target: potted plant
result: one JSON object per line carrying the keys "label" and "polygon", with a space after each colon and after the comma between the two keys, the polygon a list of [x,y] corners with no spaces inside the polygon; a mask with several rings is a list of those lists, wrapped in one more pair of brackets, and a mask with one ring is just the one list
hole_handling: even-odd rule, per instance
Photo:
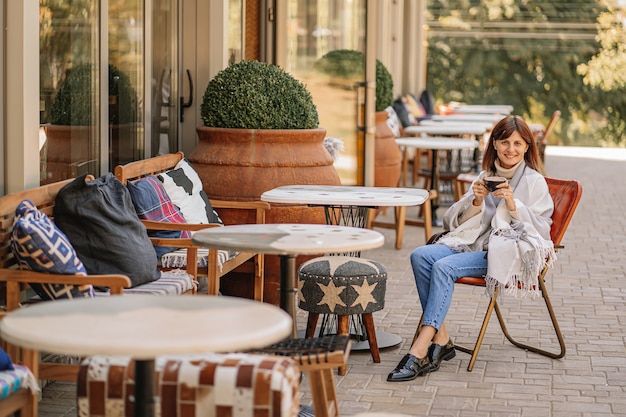
{"label": "potted plant", "polygon": [[[97,161],[98,144],[92,139],[94,110],[92,105],[93,101],[95,82],[93,78],[94,68],[92,64],[81,64],[70,70],[57,92],[50,109],[50,123],[44,126],[47,139],[47,169],[45,183],[53,182],[76,176],[78,166]],[[128,162],[135,156],[137,109],[137,97],[129,76],[113,65],[109,65],[109,121],[111,141],[111,165]]]}
{"label": "potted plant", "polygon": [[[333,159],[324,147],[325,129],[319,128],[318,114],[309,92],[304,85],[278,66],[256,61],[242,61],[231,65],[218,73],[208,84],[204,93],[201,108],[201,115],[204,125],[197,127],[198,144],[188,157],[202,180],[204,189],[211,199],[238,201],[259,201],[262,193],[278,186],[300,184],[339,185],[340,180],[333,164]],[[266,223],[325,223],[322,209],[318,208],[273,205],[267,214]],[[266,301],[278,304],[278,257],[266,257],[265,287]],[[241,213],[233,211],[220,211],[220,215],[225,224],[234,223],[249,223],[252,219],[241,218]],[[225,280],[222,286],[226,287],[234,280]]]}
{"label": "potted plant", "polygon": [[[385,110],[393,105],[393,80],[391,74],[381,61],[377,59],[376,64],[375,121],[376,127],[375,160],[375,186],[397,186],[401,171],[401,152],[395,141],[395,135],[387,124],[388,112]],[[361,51],[342,49],[331,51],[326,54],[315,63],[315,68],[319,71],[330,76],[330,83],[345,88],[354,88],[355,81],[363,79],[365,56]]]}

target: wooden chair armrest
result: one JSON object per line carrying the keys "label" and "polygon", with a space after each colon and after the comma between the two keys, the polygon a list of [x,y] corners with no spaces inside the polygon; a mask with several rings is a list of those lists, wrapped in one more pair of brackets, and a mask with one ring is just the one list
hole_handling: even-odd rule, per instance
{"label": "wooden chair armrest", "polygon": [[221,227],[221,225],[217,223],[201,224],[176,223],[141,220],[142,224],[149,230],[157,230],[196,231],[208,228],[215,227]]}
{"label": "wooden chair armrest", "polygon": [[97,275],[66,275],[4,268],[0,270],[0,282],[6,282],[6,304],[7,312],[19,308],[21,284],[33,283],[48,284],[83,285],[91,285],[101,287],[109,287],[111,294],[116,295],[123,294],[123,288],[131,288],[131,281],[127,276],[119,274]]}
{"label": "wooden chair armrest", "polygon": [[272,207],[269,203],[261,201],[240,202],[238,201],[216,200],[211,199],[210,202],[213,208],[223,208],[246,209],[259,209],[268,210]]}
{"label": "wooden chair armrest", "polygon": [[126,288],[130,288],[131,282],[127,276],[120,274],[86,275],[74,275],[56,274],[26,270],[8,269],[0,269],[0,281],[7,282],[34,283],[47,283],[77,285],[84,285],[89,284],[97,286],[112,286]]}

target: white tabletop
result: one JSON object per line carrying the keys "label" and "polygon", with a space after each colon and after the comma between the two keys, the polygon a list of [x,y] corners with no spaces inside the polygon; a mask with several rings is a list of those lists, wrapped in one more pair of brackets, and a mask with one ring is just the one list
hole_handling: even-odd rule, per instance
{"label": "white tabletop", "polygon": [[351,186],[307,185],[289,185],[275,188],[264,193],[260,197],[262,201],[273,203],[330,205],[379,207],[388,206],[414,206],[423,204],[428,198],[428,190],[413,188],[379,187]]}
{"label": "white tabletop", "polygon": [[448,121],[453,121],[476,122],[483,122],[496,123],[501,120],[505,116],[501,114],[451,114],[447,115],[433,115],[430,120],[437,121],[445,120]]}
{"label": "white tabletop", "polygon": [[478,141],[464,139],[440,137],[412,137],[410,138],[396,138],[396,143],[400,146],[418,148],[422,149],[441,150],[472,149],[476,148],[478,145]]}
{"label": "white tabletop", "polygon": [[241,224],[205,229],[194,233],[192,240],[196,245],[212,248],[256,252],[278,255],[311,255],[325,253],[335,253],[359,251],[381,247],[384,243],[384,236],[377,231],[361,228],[320,224]]}
{"label": "white tabletop", "polygon": [[420,121],[419,126],[436,126],[453,127],[461,129],[468,128],[483,128],[487,131],[491,130],[495,124],[491,122],[479,121],[448,120],[444,119],[433,120],[431,119],[427,119]]}
{"label": "white tabletop", "polygon": [[286,312],[272,305],[239,298],[220,296],[179,296],[125,295],[44,302],[11,312],[0,321],[0,333],[3,339],[10,343],[27,348],[53,353],[84,356],[95,355],[118,355],[131,356],[137,359],[153,359],[159,355],[217,352],[225,352],[266,346],[289,336],[293,321]]}
{"label": "white tabletop", "polygon": [[508,115],[514,110],[513,106],[509,105],[477,105],[459,104],[452,107],[455,112],[464,113],[472,113],[481,114],[498,113]]}
{"label": "white tabletop", "polygon": [[417,126],[409,126],[404,129],[405,134],[413,135],[416,134],[439,135],[483,135],[487,130],[484,126],[471,126],[467,125],[459,126],[433,125],[419,125]]}

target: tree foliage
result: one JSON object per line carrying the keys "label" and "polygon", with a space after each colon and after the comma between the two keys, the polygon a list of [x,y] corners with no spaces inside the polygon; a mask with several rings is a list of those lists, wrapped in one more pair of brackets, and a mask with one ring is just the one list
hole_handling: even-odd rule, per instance
{"label": "tree foliage", "polygon": [[607,91],[622,89],[626,87],[626,31],[624,27],[624,20],[626,17],[620,7],[609,7],[609,10],[600,14],[598,18],[598,34],[597,39],[601,46],[599,52],[591,58],[588,63],[579,65],[578,72],[584,76],[584,82],[589,85],[600,88]]}
{"label": "tree foliage", "polygon": [[576,69],[598,52],[595,23],[599,15],[607,10],[597,3],[580,0],[566,2],[495,0],[429,0],[429,36],[427,87],[440,102],[461,101],[474,104],[512,104],[516,113],[524,116],[531,121],[546,122],[554,110],[562,110],[561,126],[554,136],[559,143],[585,145],[620,144],[626,135],[623,120],[626,115],[626,96],[620,93],[605,91],[586,84]]}

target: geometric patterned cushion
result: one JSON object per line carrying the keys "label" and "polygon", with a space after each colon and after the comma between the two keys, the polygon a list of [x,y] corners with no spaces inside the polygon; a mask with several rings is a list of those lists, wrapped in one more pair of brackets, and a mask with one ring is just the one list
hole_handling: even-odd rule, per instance
{"label": "geometric patterned cushion", "polygon": [[387,275],[386,268],[378,262],[359,257],[341,256],[324,256],[309,260],[301,265],[298,275],[299,295],[299,307],[305,311],[322,314],[329,314],[348,315],[370,313],[383,309],[385,296]]}
{"label": "geometric patterned cushion", "polygon": [[26,366],[20,365],[14,365],[15,369],[0,371],[0,401],[8,397],[8,396],[22,388],[27,388],[34,392],[39,392],[39,387],[37,381],[31,371]]}
{"label": "geometric patterned cushion", "polygon": [[202,182],[197,173],[191,165],[186,159],[182,159],[175,168],[156,176],[162,183],[170,199],[180,210],[187,223],[194,224],[222,223],[217,213],[212,207],[208,197],[203,190]]}
{"label": "geometric patterned cushion", "polygon": [[[158,357],[155,362],[157,388],[155,409],[156,415],[172,417],[203,416],[270,416],[293,417],[298,416],[299,402],[299,369],[291,358],[241,353],[227,354],[208,354],[178,357]],[[78,415],[117,417],[132,416],[134,411],[132,398],[134,391],[134,362],[127,357],[107,356],[94,356],[86,359],[81,364],[78,376],[77,393]]]}
{"label": "geometric patterned cushion", "polygon": [[[21,269],[27,269],[39,272],[45,272],[55,274],[66,274],[87,275],[86,269],[65,234],[42,212],[29,200],[25,200],[16,208],[16,218],[11,237],[11,249]],[[81,297],[94,297],[93,289],[91,285],[76,286],[72,285],[46,284],[33,284],[31,286],[40,297],[46,300]]]}
{"label": "geometric patterned cushion", "polygon": [[[135,209],[140,219],[154,221],[172,223],[184,224],[185,220],[177,206],[173,204],[164,188],[162,183],[155,176],[147,176],[134,182],[128,182],[127,185]],[[190,238],[190,231],[157,231],[149,230],[147,234],[151,237],[168,238]],[[164,254],[177,249],[172,247],[154,246],[158,260]]]}

